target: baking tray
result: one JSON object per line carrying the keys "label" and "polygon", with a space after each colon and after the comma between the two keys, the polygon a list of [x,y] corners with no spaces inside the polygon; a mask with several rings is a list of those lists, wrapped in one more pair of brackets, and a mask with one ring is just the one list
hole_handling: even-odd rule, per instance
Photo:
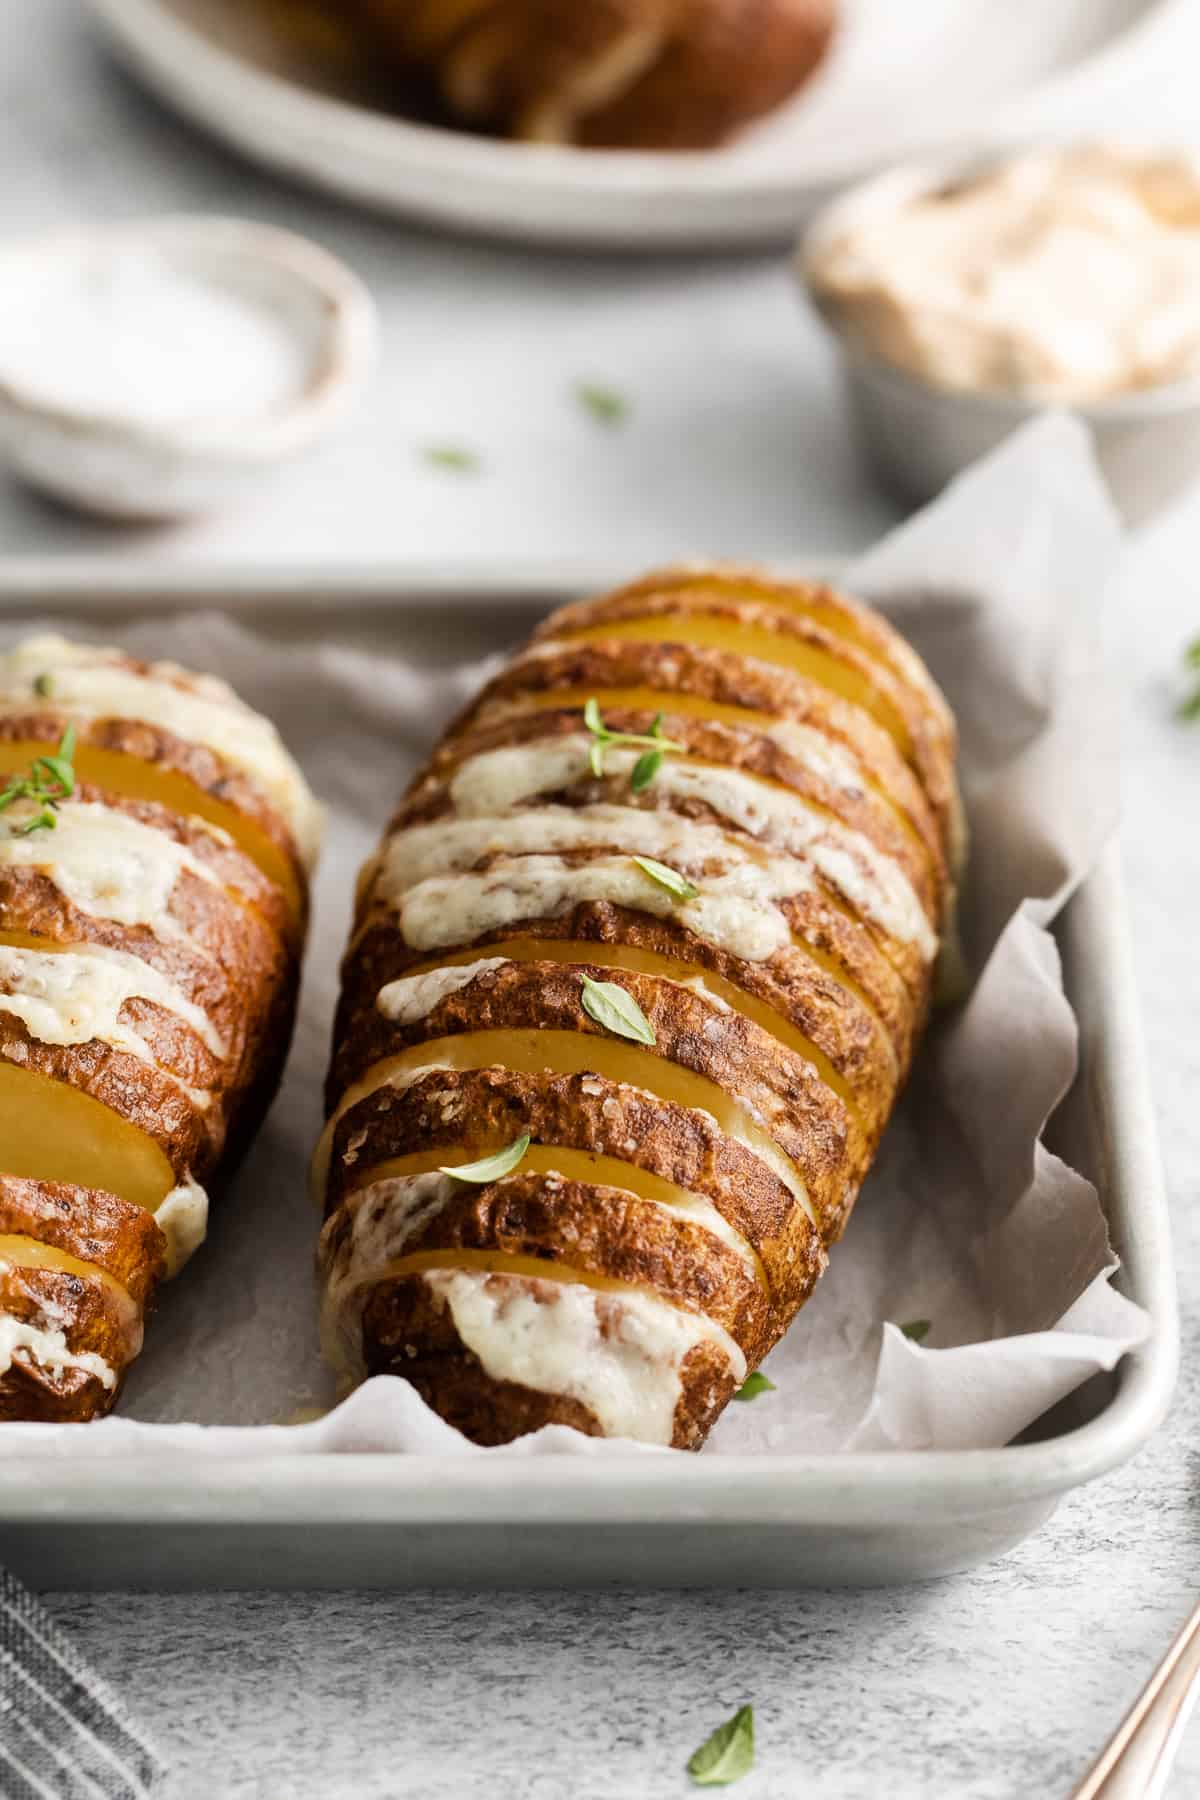
{"label": "baking tray", "polygon": [[[1067,990],[1080,1024],[1080,1075],[1054,1121],[1054,1147],[1097,1182],[1122,1264],[1119,1286],[1150,1313],[1153,1335],[1109,1377],[1096,1377],[1012,1446],[990,1451],[691,1459],[684,1480],[675,1459],[514,1459],[331,1455],[196,1462],[137,1459],[75,1467],[61,1457],[0,1459],[0,1559],[40,1588],[691,1585],[795,1586],[894,1582],[946,1574],[1005,1552],[1047,1518],[1061,1495],[1126,1460],[1163,1419],[1177,1369],[1177,1313],[1167,1211],[1127,936],[1119,855],[1112,847],[1056,926]],[[0,568],[0,611],[37,611],[62,620],[122,621],[195,606],[218,607],[283,638],[318,625],[349,641],[420,651],[441,664],[513,642],[538,614],[581,590],[611,586],[620,571],[582,566],[511,570],[484,578],[469,569],[278,572],[224,569],[174,576],[141,564],[16,560]]]}

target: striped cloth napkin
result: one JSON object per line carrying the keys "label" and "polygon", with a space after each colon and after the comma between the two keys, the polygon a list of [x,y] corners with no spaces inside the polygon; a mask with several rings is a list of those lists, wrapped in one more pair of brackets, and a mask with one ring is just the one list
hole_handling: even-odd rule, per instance
{"label": "striped cloth napkin", "polygon": [[91,1670],[36,1600],[7,1571],[0,1571],[0,1795],[5,1800],[144,1800],[165,1794],[166,1764],[104,1680]]}

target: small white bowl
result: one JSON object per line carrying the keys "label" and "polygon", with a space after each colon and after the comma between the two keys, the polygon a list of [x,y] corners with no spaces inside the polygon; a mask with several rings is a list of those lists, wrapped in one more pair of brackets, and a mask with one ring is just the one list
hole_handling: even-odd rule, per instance
{"label": "small white bowl", "polygon": [[1200,478],[1200,379],[1194,378],[1130,392],[1097,402],[1072,404],[1023,395],[942,388],[871,354],[843,327],[834,307],[826,303],[812,274],[826,244],[852,224],[859,226],[873,215],[884,216],[911,199],[980,173],[1001,159],[995,154],[904,166],[847,191],[816,216],[797,252],[796,267],[808,298],[837,343],[853,421],[863,454],[885,487],[903,501],[920,504],[935,496],[951,478],[1047,407],[1070,411],[1089,426],[1098,459],[1120,511],[1131,525],[1151,517]]}
{"label": "small white bowl", "polygon": [[[56,284],[144,255],[183,280],[197,280],[259,310],[287,340],[296,380],[284,397],[261,409],[239,410],[237,392],[221,393],[219,368],[214,372],[213,401],[196,417],[146,418],[113,402],[75,404],[60,380],[52,394],[36,370],[0,370],[0,453],[31,486],[90,513],[127,520],[162,520],[211,512],[242,496],[248,488],[309,447],[336,422],[362,384],[372,359],[375,340],[375,308],[363,284],[338,260],[297,234],[256,223],[209,216],[181,216],[66,231],[0,249],[0,292],[53,293]],[[38,355],[52,359],[53,344],[42,341]]]}

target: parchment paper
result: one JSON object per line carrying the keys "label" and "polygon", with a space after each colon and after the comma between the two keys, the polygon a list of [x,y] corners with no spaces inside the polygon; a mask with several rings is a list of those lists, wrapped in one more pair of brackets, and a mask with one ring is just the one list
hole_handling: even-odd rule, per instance
{"label": "parchment paper", "polygon": [[[927,658],[958,713],[973,848],[962,923],[973,987],[969,999],[935,1027],[842,1243],[815,1296],[765,1366],[777,1391],[727,1410],[704,1453],[1000,1446],[1095,1371],[1109,1368],[1147,1333],[1146,1317],[1109,1284],[1114,1262],[1094,1188],[1043,1147],[1040,1132],[1073,1078],[1077,1036],[1047,925],[1095,859],[1116,821],[1115,715],[1098,654],[1099,601],[1120,556],[1119,532],[1081,429],[1062,416],[1039,420],[851,568],[846,584],[887,609]],[[629,1454],[630,1448],[553,1427],[504,1450],[480,1451],[435,1417],[401,1378],[377,1378],[318,1423],[293,1424],[301,1409],[329,1406],[333,1394],[317,1354],[312,1256],[317,1224],[305,1191],[305,1163],[321,1123],[319,1095],[354,874],[406,778],[446,716],[478,684],[480,668],[433,674],[427,662],[315,640],[279,643],[213,613],[139,624],[122,636],[127,648],[223,673],[281,726],[331,813],[297,1040],[282,1094],[245,1168],[215,1208],[210,1241],[162,1300],[116,1418],[86,1427],[7,1427],[4,1450],[75,1455],[348,1451]],[[931,1321],[922,1345],[897,1328],[918,1318]]]}

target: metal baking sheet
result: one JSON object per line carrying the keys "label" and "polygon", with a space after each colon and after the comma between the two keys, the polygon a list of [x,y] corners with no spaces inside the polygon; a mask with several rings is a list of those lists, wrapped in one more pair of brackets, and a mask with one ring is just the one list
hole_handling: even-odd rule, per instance
{"label": "metal baking sheet", "polygon": [[[696,1459],[684,1488],[671,1461],[550,1458],[505,1461],[376,1455],[267,1458],[203,1464],[143,1459],[74,1466],[64,1458],[0,1457],[0,1559],[39,1587],[191,1587],[713,1585],[793,1586],[893,1582],[945,1574],[1001,1554],[1038,1526],[1064,1493],[1130,1457],[1163,1418],[1176,1374],[1177,1318],[1168,1218],[1127,940],[1119,856],[1114,846],[1065,911],[1057,929],[1067,991],[1080,1022],[1081,1058],[1078,1081],[1054,1122],[1054,1145],[1098,1184],[1123,1267],[1119,1285],[1151,1314],[1154,1335],[1109,1378],[1096,1378],[1013,1446],[993,1451]],[[616,571],[592,567],[516,568],[483,578],[467,569],[275,571],[222,569],[174,576],[109,561],[11,562],[0,570],[0,610],[119,621],[197,606],[219,607],[282,637],[326,625],[348,641],[399,644],[438,663],[512,643],[540,613],[574,593],[613,584]]]}

